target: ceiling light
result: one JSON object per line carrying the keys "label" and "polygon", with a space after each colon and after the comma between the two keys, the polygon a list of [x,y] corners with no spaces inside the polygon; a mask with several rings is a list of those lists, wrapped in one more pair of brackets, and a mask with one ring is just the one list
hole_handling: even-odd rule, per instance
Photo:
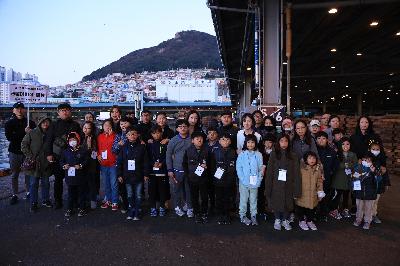
{"label": "ceiling light", "polygon": [[335,83],[335,80],[330,81],[333,83]]}
{"label": "ceiling light", "polygon": [[331,8],[328,12],[329,14],[333,14],[337,13],[338,10],[335,8]]}
{"label": "ceiling light", "polygon": [[378,25],[379,24],[378,21],[372,21],[370,24],[371,27],[374,27]]}
{"label": "ceiling light", "polygon": [[307,91],[311,92],[313,90],[310,89]]}
{"label": "ceiling light", "polygon": [[287,65],[287,62],[283,62],[284,65]]}
{"label": "ceiling light", "polygon": [[393,73],[388,74],[391,76],[392,76],[395,74]]}
{"label": "ceiling light", "polygon": [[381,92],[384,90],[380,89],[380,93]]}
{"label": "ceiling light", "polygon": [[359,56],[362,56],[362,53],[358,53],[355,55]]}
{"label": "ceiling light", "polygon": [[251,69],[251,67],[247,67],[247,71],[250,71]]}
{"label": "ceiling light", "polygon": [[391,98],[388,97],[385,99],[389,100]]}
{"label": "ceiling light", "polygon": [[363,104],[364,103],[367,101],[363,100]]}
{"label": "ceiling light", "polygon": [[335,49],[337,48],[333,48],[329,51],[334,52],[338,51]]}
{"label": "ceiling light", "polygon": [[293,87],[297,88],[299,86],[296,85]]}
{"label": "ceiling light", "polygon": [[335,66],[331,66],[331,69],[335,69]]}
{"label": "ceiling light", "polygon": [[397,31],[396,36],[400,36],[400,32],[398,32]]}
{"label": "ceiling light", "polygon": [[344,87],[348,88],[350,86],[347,85]]}
{"label": "ceiling light", "polygon": [[391,92],[390,88],[388,91],[389,92]]}
{"label": "ceiling light", "polygon": [[365,95],[368,93],[364,92],[364,96]]}

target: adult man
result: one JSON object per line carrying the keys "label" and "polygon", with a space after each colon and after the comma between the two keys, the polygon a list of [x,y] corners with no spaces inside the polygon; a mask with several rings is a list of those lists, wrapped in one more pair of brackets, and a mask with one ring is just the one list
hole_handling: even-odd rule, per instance
{"label": "adult man", "polygon": [[[21,150],[21,142],[27,132],[36,127],[35,123],[33,121],[29,121],[29,126],[26,116],[25,118],[26,110],[24,105],[22,102],[18,102],[13,105],[13,114],[11,118],[5,123],[5,134],[7,139],[10,143],[8,148],[9,154],[9,159],[10,167],[12,171],[12,186],[13,194],[10,201],[12,205],[18,202],[18,179],[21,169],[21,165],[24,159],[24,156]],[[29,177],[25,175],[25,185],[27,199],[29,196]]]}
{"label": "adult man", "polygon": [[72,132],[76,132],[80,135],[82,135],[82,131],[78,122],[72,120],[72,110],[71,106],[67,103],[63,103],[58,106],[58,118],[49,128],[44,145],[45,153],[49,162],[53,164],[53,173],[55,177],[54,190],[55,209],[61,209],[63,205],[62,203],[64,171],[61,167],[59,162],[60,156],[62,152],[67,146],[67,136]]}

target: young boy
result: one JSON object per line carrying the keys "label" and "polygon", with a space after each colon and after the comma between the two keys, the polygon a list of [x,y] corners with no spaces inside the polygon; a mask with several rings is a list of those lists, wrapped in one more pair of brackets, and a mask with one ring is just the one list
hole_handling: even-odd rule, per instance
{"label": "young boy", "polygon": [[168,182],[166,162],[166,155],[167,145],[162,143],[162,139],[163,129],[158,125],[156,125],[151,128],[150,132],[152,137],[152,142],[147,144],[148,152],[150,159],[150,166],[151,166],[149,182],[148,181],[149,199],[151,209],[150,212],[150,216],[155,217],[157,216],[156,202],[159,198],[159,216],[165,216],[165,203],[167,199],[169,186],[168,187]]}
{"label": "young boy", "polygon": [[341,148],[342,143],[341,141],[344,136],[344,131],[341,129],[337,128],[332,131],[333,138],[331,147],[337,152],[339,148],[340,146]]}
{"label": "young boy", "polygon": [[339,166],[339,162],[336,151],[328,145],[328,135],[325,131],[320,131],[316,133],[316,138],[318,154],[323,166],[324,174],[323,189],[326,196],[319,202],[319,209],[318,216],[320,220],[327,221],[327,216],[330,210],[329,205],[330,207],[330,201],[332,194],[332,190],[331,185],[333,177],[335,173]]}
{"label": "young boy", "polygon": [[218,216],[218,224],[223,225],[231,223],[230,210],[233,203],[233,195],[235,183],[237,177],[236,172],[236,153],[235,149],[230,146],[232,141],[229,133],[223,133],[219,140],[220,148],[213,150],[212,155],[215,160],[212,161],[210,169],[210,174],[213,178],[215,188],[216,200],[216,205]]}
{"label": "young boy", "polygon": [[176,122],[176,130],[178,134],[170,140],[167,147],[166,160],[170,185],[171,194],[173,205],[175,211],[178,216],[182,216],[185,214],[182,209],[184,200],[186,199],[186,203],[188,207],[186,215],[190,218],[194,216],[191,202],[190,197],[190,191],[188,182],[184,172],[182,163],[185,151],[191,144],[191,140],[188,134],[189,123],[183,119],[178,119]]}
{"label": "young boy", "polygon": [[[208,192],[207,188],[208,182],[208,171],[210,160],[210,156],[209,152],[207,148],[204,144],[204,140],[203,133],[198,131],[194,131],[191,136],[192,141],[192,145],[185,151],[183,159],[183,166],[185,175],[188,179],[191,194],[191,198],[192,204],[194,210],[195,220],[196,223],[207,223],[208,219],[207,215],[208,205]],[[201,208],[199,202],[199,194],[201,199]]]}
{"label": "young boy", "polygon": [[[216,150],[220,148],[220,146],[218,140],[218,135],[217,128],[210,126],[207,130],[207,141],[206,145],[210,154],[214,152],[214,150]],[[211,215],[214,213],[215,205],[215,191],[213,181],[213,173],[209,173],[208,183],[207,185],[209,201],[210,208],[208,213]]]}
{"label": "young boy", "polygon": [[314,119],[310,121],[309,126],[310,131],[312,136],[314,139],[315,141],[316,139],[316,135],[318,131],[319,133],[320,129],[320,124],[319,120],[315,119]]}
{"label": "young boy", "polygon": [[65,149],[61,155],[60,162],[61,166],[65,172],[65,180],[68,187],[68,207],[64,217],[70,217],[73,212],[74,207],[77,206],[78,208],[78,217],[83,217],[85,214],[84,206],[85,208],[85,177],[82,170],[87,162],[87,156],[86,151],[80,148],[80,138],[79,134],[75,132],[71,132],[67,137],[67,141],[69,146]]}
{"label": "young boy", "polygon": [[131,208],[128,211],[128,215],[127,220],[132,220],[136,221],[140,220],[140,215],[142,195],[143,179],[148,181],[149,171],[149,158],[146,150],[146,146],[139,141],[139,130],[136,125],[127,129],[126,137],[128,141],[124,144],[120,150],[117,161],[117,171],[118,181],[122,183],[126,182],[126,186],[128,201]]}
{"label": "young boy", "polygon": [[233,125],[232,120],[232,115],[231,111],[227,110],[226,110],[222,112],[220,118],[222,126],[221,125],[218,129],[218,135],[220,135],[220,136],[225,133],[228,133],[230,136],[232,141],[231,142],[231,147],[235,148],[236,150],[237,145],[236,140],[236,136],[238,132],[238,128]]}

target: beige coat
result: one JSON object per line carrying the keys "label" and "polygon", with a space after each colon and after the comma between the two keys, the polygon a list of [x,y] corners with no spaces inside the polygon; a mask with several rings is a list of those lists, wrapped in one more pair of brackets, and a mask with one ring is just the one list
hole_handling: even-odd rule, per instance
{"label": "beige coat", "polygon": [[318,200],[317,191],[323,191],[323,169],[320,163],[312,167],[305,164],[302,160],[301,164],[300,169],[302,179],[302,196],[296,200],[296,205],[310,209],[314,209],[318,204]]}

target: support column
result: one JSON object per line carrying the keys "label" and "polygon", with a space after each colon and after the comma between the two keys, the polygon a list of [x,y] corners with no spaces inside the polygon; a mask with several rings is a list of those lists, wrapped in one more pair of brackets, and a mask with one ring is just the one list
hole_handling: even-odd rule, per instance
{"label": "support column", "polygon": [[281,104],[281,91],[279,85],[280,51],[279,47],[280,41],[280,0],[270,0],[266,1],[263,1],[263,27],[264,31],[263,38],[263,58],[264,66],[263,70],[264,86],[263,103],[268,105]]}
{"label": "support column", "polygon": [[362,93],[359,93],[357,96],[357,113],[360,117],[362,114]]}
{"label": "support column", "polygon": [[322,112],[323,114],[326,113],[327,105],[326,106],[326,101],[324,101],[322,105]]}

